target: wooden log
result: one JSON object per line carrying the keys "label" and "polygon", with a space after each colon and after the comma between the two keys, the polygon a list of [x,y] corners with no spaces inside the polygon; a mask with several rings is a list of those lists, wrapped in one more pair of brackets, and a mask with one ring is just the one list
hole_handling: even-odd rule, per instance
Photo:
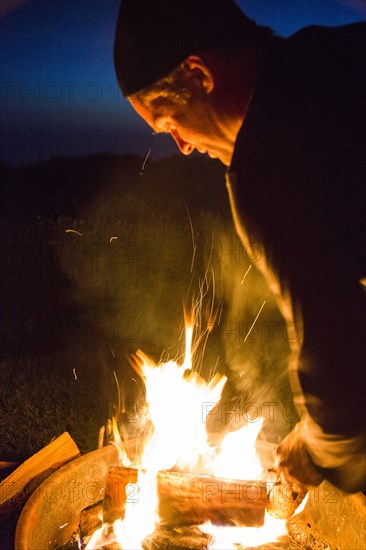
{"label": "wooden log", "polygon": [[[90,541],[95,531],[103,526],[103,501],[100,502],[88,507],[81,511],[79,525],[79,534],[80,538],[78,548],[85,548]],[[104,545],[100,547],[100,550],[121,550],[121,546],[117,543],[113,542],[107,542],[110,537],[115,539],[111,525],[105,525],[105,529],[106,541]]]}
{"label": "wooden log", "polygon": [[158,512],[162,525],[196,525],[209,521],[226,525],[257,526],[263,525],[267,495],[266,483],[259,481],[252,481],[229,479],[200,475],[194,475],[172,471],[163,471],[158,473],[157,484],[159,503]]}
{"label": "wooden log", "polygon": [[52,441],[38,452],[28,459],[15,470],[4,480],[0,484],[0,521],[3,523],[9,517],[13,518],[18,515],[25,502],[38,485],[52,473],[64,464],[77,457],[80,453],[78,448],[73,440],[67,432]]}
{"label": "wooden log", "polygon": [[[275,519],[286,519],[292,516],[306,495],[307,489],[299,483],[289,483],[277,482],[273,484],[268,495],[266,483],[261,481],[248,481],[228,479],[202,475],[195,475],[174,471],[163,471],[158,473],[157,486],[159,502],[158,512],[162,525],[197,525],[208,520],[225,525],[232,525],[259,526],[263,525],[265,508]],[[136,484],[138,473],[136,469],[120,467],[112,467],[107,477],[105,495],[103,503],[103,518],[106,523],[112,523],[118,518],[123,519],[125,514],[125,507],[130,497],[126,494],[126,487],[129,483]]]}
{"label": "wooden log", "polygon": [[[209,520],[215,523],[230,525],[261,526],[264,522],[265,507],[267,500],[267,494],[266,483],[259,481],[248,481],[217,478],[210,476],[192,474],[174,471],[163,471],[158,473],[157,480],[157,489],[159,501],[158,514],[162,526],[189,525],[197,525]],[[109,524],[119,518],[123,519],[125,514],[125,507],[128,502],[129,498],[126,494],[126,487],[128,483],[137,484],[138,470],[121,467],[112,467],[107,476],[105,494],[103,504],[103,520]]]}
{"label": "wooden log", "polygon": [[268,500],[266,508],[269,514],[276,519],[287,519],[291,517],[303,500],[307,493],[307,488],[298,482],[294,482],[288,483],[283,480],[274,483],[271,488],[268,494]]}
{"label": "wooden log", "polygon": [[81,541],[85,546],[89,540],[92,534],[103,525],[103,521],[102,517],[103,511],[103,506],[101,501],[84,509],[80,514],[79,528]]}
{"label": "wooden log", "polygon": [[124,519],[125,515],[125,507],[128,502],[128,495],[126,492],[126,488],[128,484],[137,484],[138,470],[132,468],[118,467],[110,467],[106,480],[105,493],[103,501],[103,521],[106,523],[112,523],[117,519]]}
{"label": "wooden log", "polygon": [[182,527],[170,529],[166,529],[159,527],[154,532],[154,533],[146,537],[142,542],[142,546],[143,550],[159,549],[180,550],[207,550],[211,537],[211,536],[204,533],[199,530],[198,527]]}

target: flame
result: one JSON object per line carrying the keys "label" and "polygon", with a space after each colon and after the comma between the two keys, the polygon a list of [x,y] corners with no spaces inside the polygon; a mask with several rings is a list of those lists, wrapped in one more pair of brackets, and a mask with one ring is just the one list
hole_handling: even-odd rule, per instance
{"label": "flame", "polygon": [[[218,449],[208,446],[206,424],[207,416],[220,399],[226,377],[217,373],[208,382],[192,369],[192,347],[194,319],[185,314],[186,331],[185,354],[181,364],[174,361],[157,364],[139,349],[134,358],[134,368],[145,384],[146,392],[145,416],[152,428],[144,447],[139,466],[136,499],[126,499],[125,519],[114,522],[113,528],[104,526],[95,533],[86,548],[91,550],[113,541],[118,541],[122,548],[140,549],[144,538],[153,532],[158,522],[157,473],[162,470],[177,469],[221,477],[251,480],[259,479],[263,473],[256,451],[255,443],[264,419],[249,422],[239,430],[226,435]],[[241,543],[252,546],[275,541],[286,533],[285,521],[276,520],[266,514],[264,524],[261,528],[221,527],[207,523],[201,526],[202,531],[212,535],[214,542],[210,549],[235,548]],[[127,466],[129,462],[115,422],[113,428],[116,442],[121,448],[121,463]]]}
{"label": "flame", "polygon": [[259,432],[263,424],[263,419],[261,418],[253,422],[249,422],[239,430],[226,434],[221,444],[220,451],[210,468],[215,476],[236,479],[250,480],[259,479],[262,473],[262,469],[255,448],[255,443]]}
{"label": "flame", "polygon": [[218,402],[227,377],[216,375],[208,385],[196,372],[185,368],[185,364],[179,365],[171,361],[156,367],[146,363],[143,367],[146,384],[146,398],[150,418],[154,427],[154,431],[151,438],[146,445],[142,463],[143,468],[169,469],[175,466],[182,469],[187,467],[193,469],[201,455],[212,452],[207,442],[207,436],[205,424],[207,413],[203,404],[214,401]]}
{"label": "flame", "polygon": [[112,442],[116,447],[118,451],[119,458],[120,464],[126,467],[127,467],[131,466],[131,462],[124,448],[123,442],[120,435],[118,428],[117,423],[115,418],[113,418],[112,423],[112,429],[114,438],[114,442]]}
{"label": "flame", "polygon": [[192,342],[193,340],[194,312],[191,317],[184,309],[185,333],[185,351],[183,365],[185,369],[192,370]]}
{"label": "flame", "polygon": [[138,550],[142,548],[141,543],[144,538],[155,530],[155,526],[158,521],[156,514],[157,503],[156,478],[157,472],[152,470],[144,471],[139,470],[138,483],[137,482],[138,492],[135,499],[126,506],[125,516],[124,520],[117,520],[113,525],[113,529],[115,533],[117,541],[121,544],[122,548]]}
{"label": "flame", "polygon": [[293,517],[297,516],[303,512],[308,501],[309,497],[309,491],[305,496],[303,500],[299,505],[295,511],[292,517]]}
{"label": "flame", "polygon": [[208,522],[200,527],[203,532],[213,536],[213,542],[209,545],[209,550],[237,550],[238,546],[249,547],[255,547],[285,539],[287,535],[286,520],[280,520],[272,518],[266,511],[264,525],[261,527],[230,527],[214,525]]}

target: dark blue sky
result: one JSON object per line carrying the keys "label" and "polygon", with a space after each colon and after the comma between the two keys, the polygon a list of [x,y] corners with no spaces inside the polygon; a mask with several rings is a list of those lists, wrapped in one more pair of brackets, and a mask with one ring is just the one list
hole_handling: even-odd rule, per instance
{"label": "dark blue sky", "polygon": [[[151,148],[154,155],[176,151],[168,136],[153,136],[144,122],[140,120],[120,94],[115,78],[112,59],[113,38],[119,0],[3,0],[0,6],[1,90],[1,125],[0,158],[10,164],[25,164],[52,156],[68,154],[76,155],[105,151],[119,153],[132,152],[144,154]],[[271,26],[280,35],[287,36],[298,29],[311,24],[337,25],[366,19],[366,0],[237,0],[247,15],[260,23]]]}

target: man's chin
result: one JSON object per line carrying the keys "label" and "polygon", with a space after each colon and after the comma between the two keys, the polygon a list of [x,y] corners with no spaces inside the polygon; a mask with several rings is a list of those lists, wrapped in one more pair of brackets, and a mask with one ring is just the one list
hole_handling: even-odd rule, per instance
{"label": "man's chin", "polygon": [[223,164],[228,167],[230,164],[231,160],[221,156],[217,154],[212,152],[207,152],[208,156],[212,159],[216,159],[220,161]]}
{"label": "man's chin", "polygon": [[200,149],[197,149],[197,151],[201,154],[206,154],[212,159],[216,159],[223,163],[225,166],[229,166],[230,165],[230,161],[223,158],[216,153],[212,151]]}

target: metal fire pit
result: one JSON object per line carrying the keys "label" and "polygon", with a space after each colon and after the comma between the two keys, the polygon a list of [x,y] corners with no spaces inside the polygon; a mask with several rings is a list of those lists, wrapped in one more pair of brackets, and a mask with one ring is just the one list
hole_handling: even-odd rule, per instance
{"label": "metal fire pit", "polygon": [[[17,525],[15,544],[15,550],[45,550],[66,544],[78,527],[80,512],[87,507],[103,499],[106,476],[110,466],[118,465],[118,454],[115,446],[109,446],[83,456],[66,465],[46,479],[32,495],[23,509]],[[324,543],[321,547],[342,550],[366,550],[365,521],[365,496],[360,493],[353,495],[345,494],[326,482],[315,491],[311,491],[304,511],[291,521],[292,544],[290,548],[311,548],[303,542],[311,535]]]}
{"label": "metal fire pit", "polygon": [[111,445],[79,457],[58,470],[44,481],[31,496],[22,510],[17,526],[15,540],[15,550],[39,550],[54,549],[55,545],[63,546],[78,528],[80,512],[87,507],[103,499],[106,477],[110,466],[119,465],[118,452],[115,446]]}

